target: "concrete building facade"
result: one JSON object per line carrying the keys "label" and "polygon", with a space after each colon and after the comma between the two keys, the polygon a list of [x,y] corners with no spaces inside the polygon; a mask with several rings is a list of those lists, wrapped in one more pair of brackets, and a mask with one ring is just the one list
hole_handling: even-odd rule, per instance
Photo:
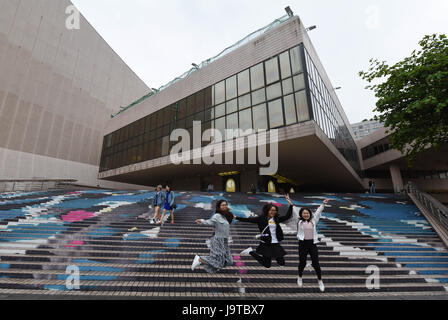
{"label": "concrete building facade", "polygon": [[99,181],[97,177],[100,159],[104,128],[113,113],[146,93],[149,89],[112,49],[81,14],[79,29],[67,28],[67,21],[70,17],[67,9],[73,4],[67,0],[37,0],[31,1],[9,0],[0,0],[0,179],[77,179],[79,184],[90,186],[104,185],[113,187],[112,183]]}
{"label": "concrete building facade", "polygon": [[[162,182],[169,183],[177,189],[198,190],[212,182],[217,190],[227,190],[228,182],[234,185],[234,191],[248,191],[252,184],[264,191],[294,187],[300,189],[322,188],[344,190],[362,190],[364,185],[360,177],[359,155],[348,120],[302,23],[299,17],[295,16],[274,27],[158,93],[137,104],[109,121],[105,130],[99,178],[108,180],[146,185],[155,185]],[[258,173],[260,164],[227,165],[223,164],[203,165],[173,165],[168,154],[175,143],[170,141],[170,134],[174,128],[184,128],[192,132],[193,121],[201,121],[202,129],[215,128],[220,130],[236,128],[278,130],[278,174],[262,177]],[[200,157],[206,144],[190,147],[189,159]],[[248,140],[235,148],[244,149],[246,153],[254,145]],[[226,149],[221,152],[226,155],[230,149]]]}

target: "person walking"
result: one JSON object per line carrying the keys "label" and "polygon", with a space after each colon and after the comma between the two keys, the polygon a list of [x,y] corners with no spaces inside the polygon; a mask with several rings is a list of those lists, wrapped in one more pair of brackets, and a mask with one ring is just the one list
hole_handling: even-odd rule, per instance
{"label": "person walking", "polygon": [[265,205],[262,210],[262,214],[256,217],[246,218],[234,217],[239,221],[243,222],[256,223],[261,233],[258,237],[261,241],[258,247],[254,250],[250,247],[240,253],[242,254],[249,254],[262,265],[267,268],[271,268],[272,259],[274,258],[280,266],[285,266],[285,258],[286,252],[280,244],[284,238],[284,234],[280,224],[288,220],[292,217],[293,209],[293,204],[288,195],[284,197],[290,205],[286,215],[282,216],[278,216],[278,207],[271,203]]}
{"label": "person walking", "polygon": [[319,288],[322,293],[325,289],[322,279],[322,274],[319,262],[317,245],[318,241],[316,227],[326,204],[328,203],[329,199],[325,199],[322,204],[313,215],[311,210],[307,208],[302,208],[299,212],[298,230],[297,237],[299,241],[299,264],[298,268],[299,274],[297,282],[299,287],[303,287],[303,274],[306,264],[308,253],[311,257],[312,261],[312,265],[317,275]]}
{"label": "person walking", "polygon": [[164,220],[165,212],[168,210],[170,214],[171,218],[171,224],[174,224],[174,216],[173,211],[175,208],[175,202],[174,204],[175,199],[175,195],[173,191],[171,190],[170,186],[166,185],[166,189],[164,193],[165,197],[165,201],[161,218],[160,223],[160,224],[164,224]]}
{"label": "person walking", "polygon": [[210,252],[209,256],[202,256],[196,255],[192,264],[191,269],[194,270],[201,265],[209,274],[215,274],[224,267],[233,265],[234,261],[230,251],[229,245],[230,225],[235,217],[233,215],[230,211],[226,200],[218,200],[216,206],[215,213],[212,218],[207,220],[201,219],[196,220],[195,223],[201,225],[214,226],[214,234],[209,243]]}
{"label": "person walking", "polygon": [[155,211],[154,217],[152,218],[150,222],[151,224],[158,223],[157,220],[161,221],[160,220],[160,209],[164,204],[166,199],[165,198],[165,194],[166,193],[162,192],[162,186],[160,185],[158,185],[156,189],[156,193],[154,196],[152,203],[154,205]]}

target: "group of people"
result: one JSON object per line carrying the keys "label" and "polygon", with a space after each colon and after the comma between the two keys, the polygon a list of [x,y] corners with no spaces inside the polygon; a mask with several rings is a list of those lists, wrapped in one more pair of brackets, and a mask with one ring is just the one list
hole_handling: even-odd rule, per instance
{"label": "group of people", "polygon": [[[215,212],[211,219],[205,220],[200,218],[194,222],[201,225],[213,226],[215,230],[214,236],[209,241],[210,252],[209,256],[195,256],[191,267],[194,271],[197,267],[202,266],[209,273],[215,273],[227,266],[233,265],[233,258],[230,251],[229,244],[230,225],[233,220],[250,223],[256,223],[261,233],[255,237],[261,241],[256,249],[248,248],[241,252],[241,254],[249,254],[262,265],[267,268],[271,267],[272,259],[275,259],[280,266],[284,266],[286,252],[281,245],[281,241],[285,238],[280,224],[290,219],[293,215],[293,204],[288,194],[285,198],[289,205],[286,215],[280,217],[277,206],[271,203],[264,205],[261,215],[247,218],[237,217],[232,214],[226,200],[221,200],[217,201]],[[325,199],[322,204],[313,214],[311,210],[307,208],[301,208],[299,212],[299,219],[297,223],[297,231],[299,258],[298,275],[297,283],[299,287],[303,287],[303,273],[306,266],[306,262],[308,254],[312,257],[312,265],[317,275],[320,292],[324,292],[325,288],[322,279],[322,274],[319,261],[317,244],[318,242],[316,227],[326,204],[328,203],[329,199]]]}
{"label": "group of people", "polygon": [[[160,184],[156,189],[156,193],[153,198],[152,203],[155,209],[154,217],[150,221],[151,224],[164,224],[165,211],[169,211],[171,218],[171,224],[174,224],[174,209],[176,209],[175,198],[175,193],[171,190],[170,186],[166,185],[165,191],[162,191],[162,187]],[[160,209],[163,208],[161,215],[160,213]]]}

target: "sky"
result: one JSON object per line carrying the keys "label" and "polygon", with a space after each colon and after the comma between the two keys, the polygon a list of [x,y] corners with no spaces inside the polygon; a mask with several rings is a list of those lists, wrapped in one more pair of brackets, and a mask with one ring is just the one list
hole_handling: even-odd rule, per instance
{"label": "sky", "polygon": [[316,29],[309,32],[309,36],[334,87],[342,87],[336,92],[350,122],[354,123],[373,118],[376,100],[373,92],[364,88],[369,84],[360,78],[359,71],[369,70],[369,60],[373,58],[393,64],[410,55],[414,49],[419,49],[418,42],[427,34],[448,34],[448,0],[319,0],[309,1],[287,0],[120,0],[71,0],[83,15],[131,69],[151,88],[159,88],[191,68],[192,63],[199,63],[215,55],[241,39],[285,14],[285,7],[290,6],[295,15],[299,16],[306,26],[317,25]]}

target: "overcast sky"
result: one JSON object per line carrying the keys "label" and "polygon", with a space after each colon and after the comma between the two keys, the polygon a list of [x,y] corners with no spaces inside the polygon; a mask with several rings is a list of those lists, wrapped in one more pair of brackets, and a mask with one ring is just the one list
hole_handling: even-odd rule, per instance
{"label": "overcast sky", "polygon": [[117,53],[150,88],[158,88],[188,70],[192,62],[199,63],[208,58],[212,57],[252,32],[266,25],[285,14],[284,8],[288,6],[300,17],[306,26],[316,25],[317,29],[309,33],[312,41],[334,87],[342,87],[337,93],[351,123],[359,122],[374,115],[373,111],[376,100],[372,92],[365,89],[366,83],[358,75],[359,71],[368,69],[370,57],[394,63],[411,54],[425,34],[448,33],[448,0],[320,0],[308,1],[286,0],[127,0],[71,0],[91,24]]}

